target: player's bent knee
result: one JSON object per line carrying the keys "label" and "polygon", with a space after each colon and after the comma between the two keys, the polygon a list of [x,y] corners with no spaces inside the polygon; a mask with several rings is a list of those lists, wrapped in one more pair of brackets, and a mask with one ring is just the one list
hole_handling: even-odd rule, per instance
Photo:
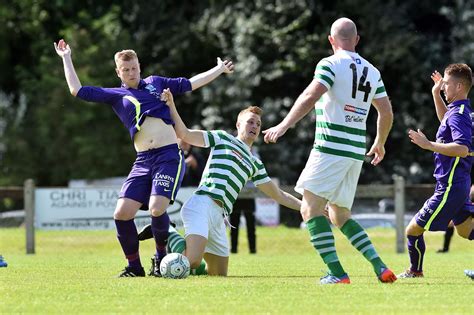
{"label": "player's bent knee", "polygon": [[468,239],[469,239],[470,233],[471,232],[465,229],[456,229],[458,235],[463,238]]}
{"label": "player's bent knee", "polygon": [[150,208],[150,212],[152,216],[157,217],[158,217],[164,214],[166,210],[166,208],[152,208],[151,210]]}

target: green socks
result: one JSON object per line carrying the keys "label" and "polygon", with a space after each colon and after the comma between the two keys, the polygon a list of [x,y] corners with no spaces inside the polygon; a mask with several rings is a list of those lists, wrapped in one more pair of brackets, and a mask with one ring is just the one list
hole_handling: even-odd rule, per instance
{"label": "green socks", "polygon": [[367,260],[373,265],[374,270],[377,275],[379,275],[383,267],[386,267],[378,255],[374,247],[364,229],[353,219],[349,219],[341,228],[342,233],[348,238],[351,243],[358,251],[362,253]]}
{"label": "green socks", "polygon": [[[186,247],[186,242],[184,238],[172,227],[170,225],[169,234],[167,245],[167,252],[172,253],[183,253]],[[203,259],[202,260],[199,267],[191,270],[191,274],[194,275],[207,275],[206,264]]]}
{"label": "green socks", "polygon": [[325,216],[318,216],[314,217],[307,221],[307,227],[311,237],[310,241],[321,257],[329,269],[331,274],[337,277],[345,276],[345,272],[340,263],[336,252],[334,236],[332,232],[331,228]]}

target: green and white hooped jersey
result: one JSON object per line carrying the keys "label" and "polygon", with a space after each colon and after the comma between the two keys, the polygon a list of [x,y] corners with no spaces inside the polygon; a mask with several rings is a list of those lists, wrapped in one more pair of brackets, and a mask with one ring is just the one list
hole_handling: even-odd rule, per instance
{"label": "green and white hooped jersey", "polygon": [[316,129],[314,147],[317,151],[358,160],[363,160],[366,152],[366,120],[373,100],[387,96],[380,72],[371,64],[355,52],[339,51],[337,53],[320,61],[316,66],[314,79],[328,88],[328,90],[315,105],[316,119]]}
{"label": "green and white hooped jersey", "polygon": [[240,140],[224,131],[219,130],[204,132],[205,147],[212,147],[198,190],[194,193],[208,195],[215,200],[222,202],[225,213],[230,214],[238,195],[248,180],[251,180],[256,186],[267,182],[271,180],[268,175],[262,162],[252,154],[249,147]]}

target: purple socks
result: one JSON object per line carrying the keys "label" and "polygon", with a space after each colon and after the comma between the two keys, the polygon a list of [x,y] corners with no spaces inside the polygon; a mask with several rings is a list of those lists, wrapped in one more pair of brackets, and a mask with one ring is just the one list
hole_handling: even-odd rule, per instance
{"label": "purple socks", "polygon": [[169,234],[169,230],[170,220],[168,215],[165,211],[161,216],[158,217],[152,216],[151,225],[152,232],[155,240],[156,246],[156,254],[155,254],[158,259],[162,259],[166,254],[166,249],[167,241]]}
{"label": "purple socks", "polygon": [[423,261],[425,250],[425,244],[423,234],[419,236],[407,236],[408,239],[407,244],[409,254],[410,258],[410,264],[411,262],[410,270],[416,272],[422,272],[423,268]]}
{"label": "purple socks", "polygon": [[128,221],[116,220],[115,221],[117,232],[117,237],[120,243],[126,258],[128,261],[129,267],[136,268],[142,268],[142,267],[139,255],[139,245],[138,236],[135,224],[133,219]]}

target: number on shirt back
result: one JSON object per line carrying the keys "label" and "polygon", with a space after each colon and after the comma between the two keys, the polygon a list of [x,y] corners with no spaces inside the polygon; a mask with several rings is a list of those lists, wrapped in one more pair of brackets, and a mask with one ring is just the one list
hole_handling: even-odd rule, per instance
{"label": "number on shirt back", "polygon": [[372,88],[371,87],[370,81],[366,81],[368,72],[368,68],[366,65],[363,69],[362,74],[358,83],[358,78],[356,64],[351,62],[350,67],[352,70],[353,75],[352,88],[352,98],[356,99],[356,94],[357,90],[364,92],[364,102],[367,102],[367,100]]}

